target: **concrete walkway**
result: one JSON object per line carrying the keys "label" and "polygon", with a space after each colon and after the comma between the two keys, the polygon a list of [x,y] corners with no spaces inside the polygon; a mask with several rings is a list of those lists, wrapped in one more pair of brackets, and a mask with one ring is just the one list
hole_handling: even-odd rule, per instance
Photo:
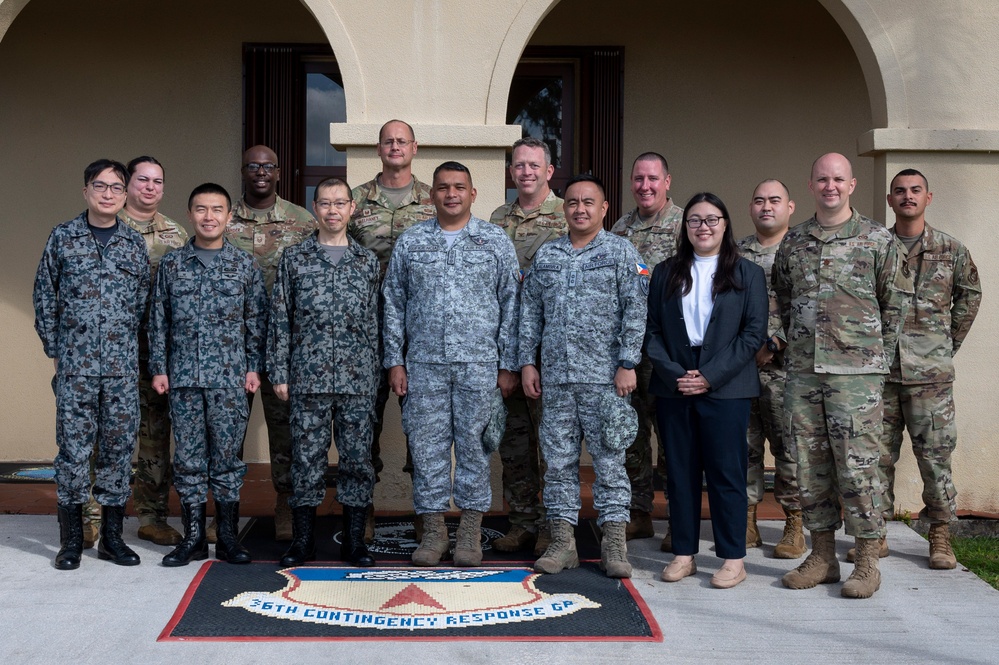
{"label": "concrete walkway", "polygon": [[[871,600],[841,599],[838,584],[794,592],[781,587],[780,576],[798,562],[770,559],[782,522],[760,522],[767,547],[751,550],[746,560],[749,578],[735,590],[711,589],[708,579],[720,563],[710,553],[710,523],[705,521],[698,563],[701,573],[673,585],[660,582],[659,573],[671,557],[658,551],[658,540],[633,541],[629,546],[635,584],[663,629],[664,643],[592,642],[503,642],[487,641],[416,642],[397,640],[369,642],[155,642],[199,567],[168,569],[157,564],[167,550],[135,539],[136,520],[126,521],[126,538],[144,560],[142,565],[128,569],[97,560],[95,550],[87,550],[80,570],[63,573],[52,568],[58,532],[54,516],[2,515],[0,525],[0,664],[7,665],[26,663],[230,663],[234,664],[315,662],[356,663],[426,662],[519,664],[544,663],[809,663],[999,663],[999,592],[966,570],[932,571],[926,567],[927,543],[902,523],[889,524],[890,558],[882,559],[883,587]],[[836,543],[841,560],[852,543],[842,534]],[[844,579],[853,567],[843,564]]]}

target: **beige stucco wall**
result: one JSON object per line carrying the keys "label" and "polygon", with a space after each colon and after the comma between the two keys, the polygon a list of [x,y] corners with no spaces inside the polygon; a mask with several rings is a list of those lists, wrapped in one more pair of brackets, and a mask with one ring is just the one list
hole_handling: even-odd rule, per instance
{"label": "beige stucco wall", "polygon": [[[821,152],[835,149],[854,157],[859,185],[853,201],[862,212],[884,219],[886,176],[907,165],[926,169],[937,195],[929,219],[967,241],[977,258],[987,296],[979,321],[958,359],[961,444],[954,460],[961,508],[999,511],[998,455],[989,426],[987,396],[995,374],[987,341],[999,322],[988,294],[997,272],[986,259],[999,249],[984,227],[991,219],[990,188],[997,178],[996,159],[986,150],[999,150],[999,57],[980,47],[999,37],[999,12],[989,0],[967,0],[946,14],[928,0],[783,0],[764,3],[599,1],[589,0],[486,2],[482,0],[283,0],[145,5],[113,0],[94,13],[88,5],[49,0],[0,0],[0,179],[7,194],[0,251],[0,368],[13,380],[0,415],[0,459],[48,460],[54,453],[50,367],[33,332],[30,293],[35,264],[49,229],[80,211],[80,170],[93,157],[153,153],[167,165],[166,213],[182,218],[186,191],[209,178],[237,192],[241,125],[241,43],[247,41],[330,41],[338,55],[346,89],[348,125],[331,127],[332,141],[348,149],[348,176],[355,184],[371,177],[377,169],[372,128],[392,116],[413,121],[422,144],[414,169],[424,180],[444,158],[458,158],[471,166],[480,195],[473,212],[484,217],[502,200],[502,149],[517,132],[503,126],[505,92],[524,44],[609,44],[625,46],[624,158],[652,148],[670,157],[678,203],[699,189],[713,189],[728,203],[743,234],[751,229],[745,212],[752,186],[763,177],[780,177],[790,186],[802,221],[812,209],[805,183],[810,162]],[[385,471],[378,493],[380,505],[404,507],[409,482],[397,471],[402,464],[397,406],[389,409]],[[914,467],[907,456],[900,471],[900,507],[918,508]],[[259,410],[251,426],[246,458],[261,461],[266,455]],[[94,50],[94,35],[115,37],[115,50]],[[909,131],[963,129],[961,136]]]}

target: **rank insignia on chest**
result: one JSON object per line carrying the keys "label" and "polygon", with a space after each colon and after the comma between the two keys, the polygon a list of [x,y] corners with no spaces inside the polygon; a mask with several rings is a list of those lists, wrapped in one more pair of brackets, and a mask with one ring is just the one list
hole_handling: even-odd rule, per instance
{"label": "rank insignia on chest", "polygon": [[649,276],[649,270],[647,265],[642,263],[637,263],[636,266],[637,274],[642,275]]}

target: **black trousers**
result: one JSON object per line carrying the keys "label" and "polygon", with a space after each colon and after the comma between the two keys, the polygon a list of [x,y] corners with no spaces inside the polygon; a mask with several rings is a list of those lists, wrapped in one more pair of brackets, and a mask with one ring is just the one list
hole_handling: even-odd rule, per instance
{"label": "black trousers", "polygon": [[746,488],[748,447],[747,430],[751,399],[717,399],[704,395],[690,397],[657,399],[657,417],[664,444],[673,552],[678,555],[692,555],[698,553],[702,488],[702,475],[706,477],[716,556],[723,559],[738,559],[746,556],[745,535],[748,502]]}

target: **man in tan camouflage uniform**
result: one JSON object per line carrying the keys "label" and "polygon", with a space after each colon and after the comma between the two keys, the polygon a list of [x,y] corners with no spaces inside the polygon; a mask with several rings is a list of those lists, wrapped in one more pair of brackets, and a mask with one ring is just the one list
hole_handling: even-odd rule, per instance
{"label": "man in tan camouflage uniform", "polygon": [[[383,168],[372,180],[354,188],[351,194],[356,207],[348,229],[349,234],[364,247],[374,252],[379,260],[382,279],[385,274],[396,240],[407,229],[417,223],[435,217],[436,213],[429,186],[416,178],[412,172],[412,161],[419,148],[412,126],[401,120],[389,120],[380,129],[376,149]],[[380,437],[383,427],[385,407],[389,397],[388,378],[384,373],[378,388],[372,448],[372,459],[377,477],[383,468],[380,452]],[[373,506],[368,518],[365,540],[369,543],[373,540]],[[412,475],[412,465],[408,451],[404,470]]]}
{"label": "man in tan camouflage uniform", "polygon": [[[544,507],[539,498],[543,473],[538,441],[539,401],[527,398],[521,387],[505,400],[507,411],[506,431],[500,445],[499,452],[503,467],[503,491],[510,508],[509,519],[511,527],[507,534],[492,543],[498,551],[514,552],[533,547],[535,556],[540,556],[551,542]],[[514,243],[522,273],[527,273],[538,250],[545,242],[565,235],[568,230],[563,210],[563,201],[550,189],[549,182],[554,172],[549,145],[538,139],[529,136],[514,142],[509,172],[518,192],[516,201],[496,208],[489,221],[503,228]]]}
{"label": "man in tan camouflage uniform", "polygon": [[[786,521],[783,536],[774,549],[775,558],[799,558],[806,550],[796,475],[797,467],[783,437],[784,351],[787,345],[776,297],[771,287],[769,291],[770,310],[768,328],[769,338],[755,356],[761,384],[761,396],[752,400],[748,433],[749,453],[747,483],[748,507],[746,541],[747,548],[762,546],[762,539],[757,526],[757,507],[764,495],[764,444],[767,439],[776,463],[774,494],[786,514]],[[756,231],[738,242],[742,255],[764,269],[770,275],[778,246],[787,232],[790,218],[795,208],[786,186],[778,180],[770,179],[760,183],[754,191],[749,211]]]}
{"label": "man in tan camouflage uniform", "polygon": [[[619,219],[611,229],[612,233],[627,237],[638,251],[650,274],[658,264],[675,255],[682,222],[683,209],[675,205],[669,197],[671,178],[666,159],[658,153],[648,152],[638,155],[632,167],[631,190],[637,207]],[[632,489],[632,494],[627,539],[654,537],[651,515],[654,499],[651,435],[656,422],[654,398],[647,393],[652,374],[652,364],[645,354],[637,369],[638,387],[632,395],[632,404],[639,415],[639,429],[634,443],[626,452],[626,466]],[[659,439],[658,469],[661,477],[665,480],[666,468],[662,449],[663,441]],[[671,538],[667,523],[667,532],[661,544],[662,551],[671,551]]]}
{"label": "man in tan camouflage uniform", "polygon": [[[268,295],[272,290],[281,256],[285,248],[298,244],[316,230],[316,220],[307,210],[281,198],[276,193],[276,186],[280,178],[277,155],[267,146],[253,146],[244,153],[242,163],[244,196],[233,208],[231,221],[225,229],[225,237],[238,248],[251,253],[262,270]],[[277,398],[270,382],[264,373],[261,377],[260,393],[267,425],[272,482],[277,493],[275,512],[276,540],[289,542],[292,538],[291,511],[288,502],[292,492],[291,470],[290,404]],[[212,531],[209,527],[210,542]]]}
{"label": "man in tan camouflage uniform", "polygon": [[[959,240],[925,223],[925,210],[933,198],[924,175],[913,169],[905,169],[892,180],[887,199],[895,215],[894,234],[908,250],[907,263],[914,280],[914,291],[884,391],[885,410],[880,465],[883,494],[882,511],[887,520],[894,515],[895,462],[899,459],[904,429],[908,430],[922,481],[924,507],[919,516],[929,521],[929,567],[933,569],[953,569],[957,563],[950,544],[949,523],[956,519],[956,494],[951,471],[951,456],[957,442],[953,385],[955,376],[953,359],[974,322],[981,300],[981,289],[977,269],[967,249]],[[883,543],[883,551],[887,554],[887,543]]]}
{"label": "man in tan camouflage uniform", "polygon": [[813,163],[809,186],[817,203],[815,216],[788,231],[778,250],[771,276],[788,342],[784,412],[788,439],[796,453],[804,524],[811,532],[813,549],[804,562],[781,580],[787,588],[800,589],[840,581],[839,564],[835,556],[835,533],[845,518],[847,534],[856,537],[857,557],[855,569],[840,591],[844,597],[868,598],[879,589],[878,539],[885,535],[878,466],[883,409],[881,395],[912,290],[904,249],[887,229],[851,209],[849,201],[856,184],[848,158],[831,152]]}

